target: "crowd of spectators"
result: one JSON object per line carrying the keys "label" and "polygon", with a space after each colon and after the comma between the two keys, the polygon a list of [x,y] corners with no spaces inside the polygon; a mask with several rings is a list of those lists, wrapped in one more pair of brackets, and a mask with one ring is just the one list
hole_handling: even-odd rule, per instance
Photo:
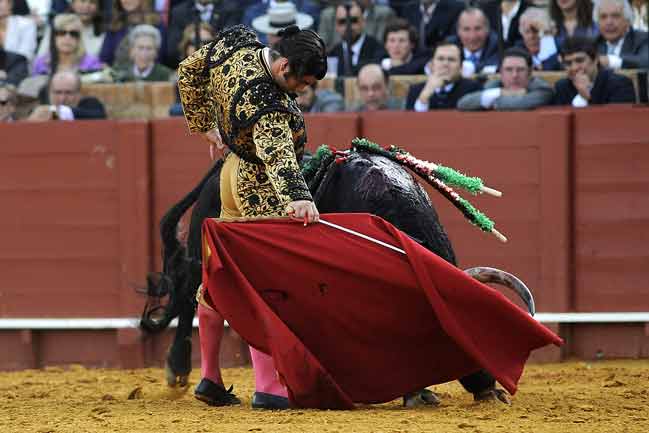
{"label": "crowd of spectators", "polygon": [[[328,48],[328,77],[357,77],[358,103],[347,107],[342,96],[334,91],[311,86],[298,95],[298,104],[307,112],[398,110],[428,111],[438,109],[480,110],[525,110],[552,104],[583,106],[592,104],[634,102],[637,95],[630,80],[615,70],[649,68],[649,44],[646,0],[351,0],[343,1],[293,0],[0,0],[0,122],[15,121],[21,100],[32,98],[32,109],[23,116],[28,120],[103,118],[107,114],[98,99],[84,101],[79,92],[85,83],[152,81],[176,81],[175,70],[181,60],[214,39],[219,30],[243,22],[257,31],[261,42],[273,45],[280,29],[292,23],[319,31]],[[419,75],[425,78],[411,85],[404,100],[391,96],[391,76]],[[566,76],[552,86],[538,76],[538,71],[561,71]],[[182,107],[178,103],[171,107],[171,115],[182,115]],[[487,81],[487,76],[498,73],[498,78]],[[60,99],[59,92],[71,94]]]}

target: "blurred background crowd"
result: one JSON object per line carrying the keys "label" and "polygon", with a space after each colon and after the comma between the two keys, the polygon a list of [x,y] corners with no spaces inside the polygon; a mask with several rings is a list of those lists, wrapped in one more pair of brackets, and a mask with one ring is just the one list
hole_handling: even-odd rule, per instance
{"label": "blurred background crowd", "polygon": [[[319,83],[298,95],[298,102],[305,112],[388,110],[428,111],[438,109],[480,110],[527,110],[546,105],[569,105],[577,107],[599,104],[636,102],[646,95],[646,76],[641,73],[649,68],[647,0],[355,0],[351,1],[209,0],[0,0],[0,122],[88,119],[105,118],[108,114],[100,98],[81,93],[82,86],[98,83],[175,82],[178,63],[211,40],[225,27],[243,23],[258,32],[261,41],[272,46],[280,29],[292,23],[317,30],[328,46],[328,83],[347,77],[354,79],[354,99],[345,94],[341,86]],[[182,115],[182,108],[177,102],[169,107],[169,115]],[[407,84],[402,92],[393,92],[395,81]]]}

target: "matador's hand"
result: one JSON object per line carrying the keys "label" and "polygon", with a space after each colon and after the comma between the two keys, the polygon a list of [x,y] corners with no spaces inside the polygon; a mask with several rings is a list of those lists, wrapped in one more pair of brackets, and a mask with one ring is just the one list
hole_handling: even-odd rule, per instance
{"label": "matador's hand", "polygon": [[315,205],[312,201],[304,200],[299,200],[288,203],[286,210],[287,214],[292,218],[296,219],[303,220],[305,226],[310,223],[318,222],[319,218],[319,213]]}
{"label": "matador's hand", "polygon": [[215,157],[219,159],[222,158],[225,152],[225,146],[223,142],[219,132],[217,128],[215,128],[203,134],[204,137],[209,144],[209,151],[211,160],[215,160]]}

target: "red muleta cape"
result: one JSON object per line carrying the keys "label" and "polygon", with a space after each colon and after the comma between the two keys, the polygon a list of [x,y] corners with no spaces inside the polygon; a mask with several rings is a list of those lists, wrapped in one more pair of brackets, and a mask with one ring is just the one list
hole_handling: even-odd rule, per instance
{"label": "red muleta cape", "polygon": [[343,409],[353,408],[355,403],[383,403],[430,385],[454,380],[483,368],[490,373],[513,395],[531,350],[550,344],[561,345],[562,340],[493,288],[479,282],[426,249],[381,218],[366,214],[326,214],[322,219],[344,226],[405,250],[407,255],[322,224],[308,225],[287,219],[271,219],[242,222],[225,222],[207,218],[203,226],[204,238],[203,283],[207,289],[207,300],[249,344],[273,357],[277,369],[288,389],[291,402],[300,407]]}

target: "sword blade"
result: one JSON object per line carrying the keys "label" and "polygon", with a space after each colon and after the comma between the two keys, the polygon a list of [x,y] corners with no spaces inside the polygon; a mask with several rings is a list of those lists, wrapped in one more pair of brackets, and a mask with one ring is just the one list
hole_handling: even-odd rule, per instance
{"label": "sword blade", "polygon": [[353,235],[364,239],[374,243],[385,247],[400,253],[406,256],[406,252],[404,250],[384,242],[374,238],[350,229],[321,219],[319,219],[319,222],[336,229]]}

